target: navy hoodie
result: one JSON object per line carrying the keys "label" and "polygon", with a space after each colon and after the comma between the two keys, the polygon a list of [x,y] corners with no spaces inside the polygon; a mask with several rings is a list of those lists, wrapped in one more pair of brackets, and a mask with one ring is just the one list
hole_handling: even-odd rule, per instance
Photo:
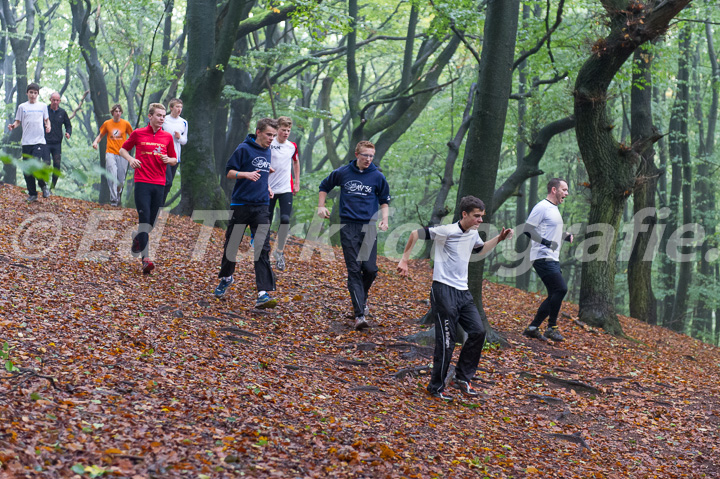
{"label": "navy hoodie", "polygon": [[343,222],[350,223],[368,223],[376,214],[380,205],[389,204],[391,198],[388,184],[384,176],[372,162],[367,169],[360,171],[356,164],[357,160],[352,160],[349,164],[335,170],[321,182],[319,190],[327,193],[337,186],[341,186],[340,197],[340,217]]}
{"label": "navy hoodie", "polygon": [[243,172],[259,171],[260,177],[256,182],[245,178],[238,178],[233,189],[231,200],[231,206],[244,205],[269,205],[268,177],[270,173],[271,157],[271,148],[262,148],[256,141],[256,135],[250,133],[244,142],[240,144],[231,156],[226,165],[226,173],[231,170]]}

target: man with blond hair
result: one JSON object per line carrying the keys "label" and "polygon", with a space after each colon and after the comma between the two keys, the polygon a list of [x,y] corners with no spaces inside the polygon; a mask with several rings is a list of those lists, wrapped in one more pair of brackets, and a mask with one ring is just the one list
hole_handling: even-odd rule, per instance
{"label": "man with blond hair", "polygon": [[173,181],[181,160],[181,147],[187,143],[188,128],[188,124],[186,120],[180,116],[183,109],[183,101],[174,97],[168,104],[170,114],[166,116],[163,125],[163,130],[169,133],[173,136],[175,150],[177,155],[177,164],[173,166],[168,166],[166,174],[166,180],[163,204],[165,205],[168,196],[172,187]]}
{"label": "man with blond hair", "polygon": [[369,311],[367,300],[369,291],[377,275],[378,269],[376,262],[377,254],[377,236],[376,223],[378,219],[378,208],[381,212],[382,218],[377,225],[382,231],[387,231],[388,225],[390,195],[389,186],[385,177],[374,164],[375,145],[368,141],[360,141],[355,147],[355,158],[346,165],[335,170],[321,182],[319,189],[319,197],[317,214],[322,218],[330,218],[330,213],[325,204],[327,195],[334,187],[340,187],[339,211],[342,224],[341,235],[341,243],[348,276],[347,285],[351,298],[355,320],[355,329],[359,331],[369,327],[366,317]]}
{"label": "man with blond hair", "polygon": [[[177,164],[176,154],[172,136],[161,129],[166,115],[165,107],[158,103],[150,103],[148,114],[148,125],[132,132],[119,151],[120,156],[134,169],[134,196],[138,217],[139,228],[134,235],[131,250],[134,255],[140,255],[142,259],[142,272],[149,275],[155,266],[149,255],[149,234],[154,226],[159,210],[163,203],[167,167]],[[131,148],[135,148],[135,157],[130,155]]]}
{"label": "man with blond hair", "polygon": [[269,205],[270,223],[272,225],[275,208],[279,204],[280,212],[280,225],[278,231],[276,246],[274,255],[277,269],[281,271],[285,269],[284,249],[289,232],[293,203],[293,197],[299,190],[299,182],[300,170],[297,145],[293,142],[288,140],[292,127],[292,119],[286,116],[282,116],[277,119],[278,125],[278,133],[271,145],[272,162],[271,166],[275,172],[269,177],[269,186],[274,193]]}

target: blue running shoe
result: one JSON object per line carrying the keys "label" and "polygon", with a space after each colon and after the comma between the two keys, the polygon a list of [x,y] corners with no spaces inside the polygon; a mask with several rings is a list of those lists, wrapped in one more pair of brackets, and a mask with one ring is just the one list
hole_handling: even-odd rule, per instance
{"label": "blue running shoe", "polygon": [[277,307],[277,300],[272,298],[266,293],[257,298],[255,308],[260,309],[269,309]]}
{"label": "blue running shoe", "polygon": [[234,280],[232,276],[221,279],[219,284],[214,291],[215,298],[220,298],[225,295],[228,288],[233,284]]}

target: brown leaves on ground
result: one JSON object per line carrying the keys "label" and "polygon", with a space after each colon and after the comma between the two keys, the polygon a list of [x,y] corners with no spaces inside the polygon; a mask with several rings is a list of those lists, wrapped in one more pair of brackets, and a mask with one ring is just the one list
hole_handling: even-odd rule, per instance
{"label": "brown leaves on ground", "polygon": [[[27,206],[20,188],[0,186],[0,237],[0,343],[9,343],[8,358],[17,369],[3,372],[0,381],[0,477],[299,477],[717,477],[720,412],[718,384],[719,349],[666,330],[623,317],[623,327],[631,339],[618,339],[562,317],[560,328],[568,341],[555,345],[527,339],[520,335],[543,296],[485,282],[484,300],[490,321],[512,344],[508,349],[484,352],[475,383],[482,397],[446,403],[433,400],[426,394],[428,354],[400,339],[421,329],[413,321],[426,313],[431,271],[425,262],[413,262],[411,281],[396,276],[394,261],[379,259],[380,274],[371,292],[371,329],[363,334],[353,331],[341,252],[334,249],[335,261],[323,261],[317,252],[310,261],[299,261],[301,240],[292,237],[286,252],[288,270],[278,273],[278,308],[262,314],[253,310],[255,290],[252,264],[244,241],[235,282],[224,301],[213,298],[223,239],[222,230],[212,230],[204,255],[195,247],[203,229],[188,218],[171,216],[164,225],[159,246],[152,254],[157,267],[151,276],[141,275],[139,260],[129,257],[130,235],[137,218],[135,211],[112,208],[104,220],[88,225],[88,219],[103,214],[97,204],[54,197]],[[577,307],[565,303],[562,310],[574,317]],[[90,243],[86,230],[96,235]]]}

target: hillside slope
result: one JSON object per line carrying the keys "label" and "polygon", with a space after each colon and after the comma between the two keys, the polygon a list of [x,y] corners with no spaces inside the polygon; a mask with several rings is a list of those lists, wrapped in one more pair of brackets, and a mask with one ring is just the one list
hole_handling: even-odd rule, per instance
{"label": "hillside slope", "polygon": [[[618,339],[562,317],[561,328],[568,341],[555,345],[530,340],[520,335],[542,296],[485,282],[484,298],[490,322],[510,340],[511,348],[483,352],[475,384],[483,391],[482,400],[445,403],[430,399],[425,389],[432,350],[399,339],[421,329],[414,321],[425,313],[432,272],[424,261],[413,262],[413,280],[398,278],[393,261],[379,258],[380,274],[371,294],[372,328],[365,333],[353,332],[341,250],[334,250],[334,262],[317,254],[301,261],[301,240],[288,244],[288,271],[278,273],[278,308],[267,313],[254,311],[254,275],[248,256],[239,264],[235,283],[223,302],[213,298],[224,232],[204,229],[187,218],[171,216],[164,225],[152,276],[141,276],[139,262],[127,253],[136,212],[53,196],[27,206],[20,188],[0,185],[0,342],[10,345],[6,355],[20,370],[0,375],[0,477],[164,477],[419,477],[620,477],[720,477],[720,350],[689,338],[627,318],[620,319],[629,339]],[[203,231],[211,233],[204,255],[195,246]],[[565,303],[563,311],[575,317],[576,306]]]}

